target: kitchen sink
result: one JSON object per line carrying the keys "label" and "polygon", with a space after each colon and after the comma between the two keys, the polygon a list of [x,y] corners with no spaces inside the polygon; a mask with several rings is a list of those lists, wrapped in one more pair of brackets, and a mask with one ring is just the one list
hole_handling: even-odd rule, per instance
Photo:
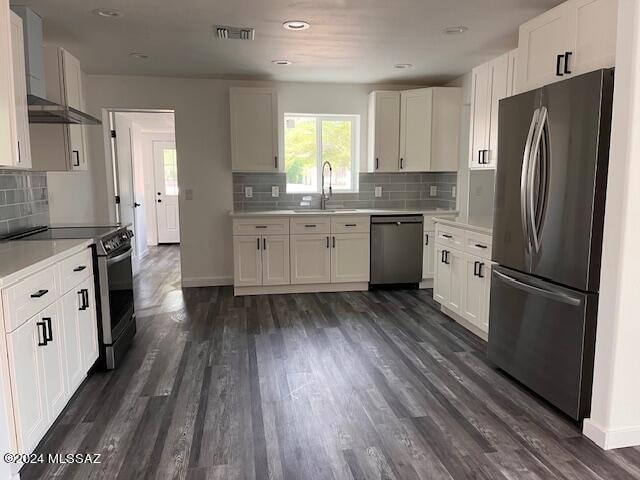
{"label": "kitchen sink", "polygon": [[354,209],[345,209],[340,208],[336,209],[324,209],[326,210],[318,209],[302,209],[294,210],[295,213],[301,213],[299,214],[308,213],[329,213],[350,212],[355,212],[358,210]]}

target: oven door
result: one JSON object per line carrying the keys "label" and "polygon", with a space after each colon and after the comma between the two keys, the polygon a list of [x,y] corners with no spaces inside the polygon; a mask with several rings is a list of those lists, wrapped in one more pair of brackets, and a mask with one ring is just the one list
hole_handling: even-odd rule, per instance
{"label": "oven door", "polygon": [[103,340],[106,345],[115,343],[121,333],[126,327],[133,316],[134,310],[133,278],[132,269],[132,248],[129,244],[125,249],[114,252],[110,256],[100,258],[101,289],[103,321]]}

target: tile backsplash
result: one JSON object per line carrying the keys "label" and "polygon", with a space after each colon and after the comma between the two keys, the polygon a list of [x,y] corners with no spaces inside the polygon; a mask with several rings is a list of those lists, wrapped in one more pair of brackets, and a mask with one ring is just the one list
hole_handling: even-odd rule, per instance
{"label": "tile backsplash", "polygon": [[[360,173],[359,178],[359,191],[355,193],[334,193],[331,199],[327,201],[327,208],[383,208],[396,209],[409,208],[426,209],[437,208],[456,209],[456,199],[453,195],[457,182],[457,172],[439,172],[437,173]],[[234,211],[267,210],[313,208],[320,208],[320,194],[286,193],[286,173],[233,173]],[[382,187],[382,197],[376,198],[373,193],[376,186]],[[248,186],[252,187],[253,195],[250,199],[245,197],[245,188]],[[279,186],[280,197],[272,197],[272,186]],[[301,205],[304,197],[311,197],[310,205]],[[430,195],[431,186],[436,188],[435,196]]]}
{"label": "tile backsplash", "polygon": [[49,210],[46,172],[31,172],[15,170],[0,170],[0,237],[10,234],[29,227],[49,224]]}

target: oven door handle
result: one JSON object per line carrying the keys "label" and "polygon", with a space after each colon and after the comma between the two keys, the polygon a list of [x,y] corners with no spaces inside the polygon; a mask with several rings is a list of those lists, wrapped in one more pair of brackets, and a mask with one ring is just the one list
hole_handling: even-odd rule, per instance
{"label": "oven door handle", "polygon": [[118,262],[123,259],[129,257],[131,257],[132,251],[132,247],[129,247],[126,251],[120,254],[110,258],[108,256],[106,261],[107,265],[111,265]]}

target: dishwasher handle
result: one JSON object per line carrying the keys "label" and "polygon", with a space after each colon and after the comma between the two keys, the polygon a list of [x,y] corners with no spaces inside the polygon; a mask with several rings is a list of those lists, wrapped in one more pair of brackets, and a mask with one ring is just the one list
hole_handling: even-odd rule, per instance
{"label": "dishwasher handle", "polygon": [[398,225],[407,224],[423,224],[423,215],[395,215],[393,216],[371,216],[371,224],[394,224]]}

